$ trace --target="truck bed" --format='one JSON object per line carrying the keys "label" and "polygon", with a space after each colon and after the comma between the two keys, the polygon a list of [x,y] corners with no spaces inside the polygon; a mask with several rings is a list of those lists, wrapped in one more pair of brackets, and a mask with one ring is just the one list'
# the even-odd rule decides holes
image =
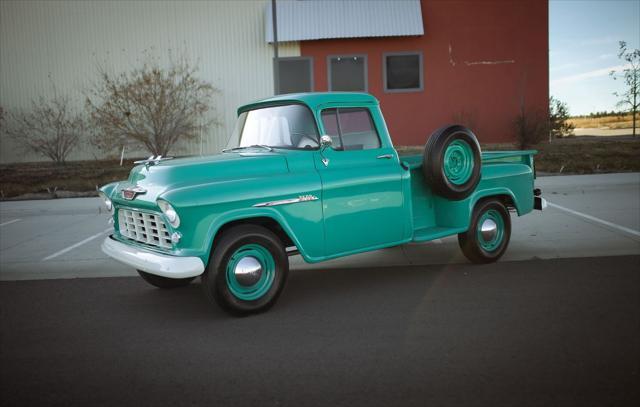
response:
{"label": "truck bed", "polygon": [[410,168],[411,182],[413,231],[413,241],[418,242],[431,240],[463,232],[467,229],[472,210],[476,202],[484,196],[495,195],[502,195],[511,200],[518,215],[522,215],[529,212],[533,209],[533,201],[529,202],[532,195],[534,174],[533,157],[537,152],[534,150],[520,150],[516,151],[491,151],[482,153],[481,181],[474,192],[467,198],[457,201],[452,201],[434,194],[426,184],[421,170],[423,155],[400,156],[404,166]]}
{"label": "truck bed", "polygon": [[[488,163],[495,163],[499,162],[508,163],[519,163],[528,164],[531,157],[537,153],[537,150],[514,150],[510,151],[486,151],[481,153],[481,156],[483,164]],[[407,155],[405,156],[400,156],[400,160],[405,163],[412,170],[422,167],[423,155]]]}

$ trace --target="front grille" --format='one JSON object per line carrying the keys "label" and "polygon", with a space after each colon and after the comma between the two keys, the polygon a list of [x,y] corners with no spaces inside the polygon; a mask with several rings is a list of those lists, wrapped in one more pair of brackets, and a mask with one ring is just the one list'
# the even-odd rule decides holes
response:
{"label": "front grille", "polygon": [[119,231],[122,236],[141,243],[163,248],[171,249],[172,245],[169,232],[166,227],[159,214],[154,214],[132,210],[124,209],[119,209],[118,213],[119,227]]}

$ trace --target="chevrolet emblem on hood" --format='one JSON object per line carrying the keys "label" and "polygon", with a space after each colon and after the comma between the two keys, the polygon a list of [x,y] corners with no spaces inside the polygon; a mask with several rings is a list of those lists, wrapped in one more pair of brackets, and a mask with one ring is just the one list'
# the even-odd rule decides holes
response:
{"label": "chevrolet emblem on hood", "polygon": [[122,197],[127,200],[133,200],[136,196],[138,194],[143,194],[147,192],[146,189],[143,188],[139,186],[137,186],[130,188],[126,188],[122,190]]}

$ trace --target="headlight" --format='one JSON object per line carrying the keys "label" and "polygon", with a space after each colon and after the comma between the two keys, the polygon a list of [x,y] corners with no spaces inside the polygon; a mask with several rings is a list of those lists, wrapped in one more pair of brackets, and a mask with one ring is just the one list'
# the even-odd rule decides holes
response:
{"label": "headlight", "polygon": [[173,207],[167,202],[163,200],[158,200],[157,203],[162,212],[164,213],[168,220],[171,225],[175,228],[179,227],[180,223],[180,219],[177,213]]}
{"label": "headlight", "polygon": [[101,191],[99,191],[99,195],[103,200],[104,204],[106,208],[109,212],[112,212],[113,206],[112,201]]}

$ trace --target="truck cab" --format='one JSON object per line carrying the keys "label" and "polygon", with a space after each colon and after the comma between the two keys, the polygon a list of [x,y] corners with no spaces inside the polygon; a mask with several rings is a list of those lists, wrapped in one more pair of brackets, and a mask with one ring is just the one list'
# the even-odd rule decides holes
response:
{"label": "truck cab", "polygon": [[136,269],[147,282],[161,288],[181,287],[200,275],[206,295],[214,302],[235,315],[264,311],[274,304],[283,289],[288,273],[288,256],[298,254],[311,263],[416,241],[426,241],[457,234],[463,251],[473,263],[495,262],[507,249],[511,229],[509,210],[521,216],[544,203],[534,192],[534,151],[482,152],[472,130],[456,125],[444,126],[429,137],[423,155],[401,157],[394,148],[377,99],[366,93],[309,93],[277,96],[239,107],[237,124],[229,142],[230,146],[217,155],[166,160],[153,156],[133,168],[128,179],[101,187],[100,193],[113,216],[115,231],[103,242],[103,252]]}

